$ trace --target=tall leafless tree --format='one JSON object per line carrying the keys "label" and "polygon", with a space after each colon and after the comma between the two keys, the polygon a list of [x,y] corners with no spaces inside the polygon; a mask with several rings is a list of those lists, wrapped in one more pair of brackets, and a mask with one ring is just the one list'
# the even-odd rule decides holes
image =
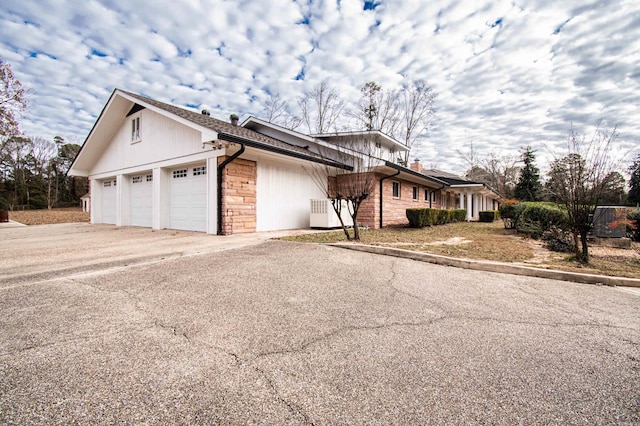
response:
{"label": "tall leafless tree", "polygon": [[298,105],[300,109],[301,117],[309,132],[319,134],[337,130],[337,123],[341,113],[345,105],[344,101],[340,98],[338,91],[330,85],[326,79],[313,87],[311,91],[306,93],[305,96],[298,98]]}
{"label": "tall leafless tree", "polygon": [[400,124],[397,131],[393,136],[402,141],[410,150],[403,153],[403,161],[406,166],[410,157],[410,153],[417,141],[424,133],[431,123],[432,118],[435,112],[434,108],[435,92],[422,80],[415,80],[410,83],[405,85],[400,92]]}
{"label": "tall leafless tree", "polygon": [[263,116],[268,122],[280,125],[288,129],[293,130],[297,129],[302,124],[302,119],[299,117],[291,113],[288,103],[282,99],[279,93],[274,94],[270,93],[265,103],[263,110]]}

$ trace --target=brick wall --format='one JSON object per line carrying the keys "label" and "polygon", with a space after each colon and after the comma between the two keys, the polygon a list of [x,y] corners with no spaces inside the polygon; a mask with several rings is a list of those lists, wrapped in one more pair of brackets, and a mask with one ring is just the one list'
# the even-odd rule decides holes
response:
{"label": "brick wall", "polygon": [[[392,178],[383,180],[383,226],[404,224],[408,224],[406,213],[406,208],[425,208],[429,207],[429,202],[424,200],[424,190],[429,189],[430,198],[432,188],[428,188],[411,182]],[[380,190],[379,181],[385,175],[376,175],[376,182],[373,193],[362,203],[359,211],[358,218],[359,225],[375,229],[379,228],[380,220]],[[400,182],[400,197],[397,199],[393,198],[393,182]],[[418,189],[418,201],[413,201],[413,188],[415,185]],[[440,195],[438,195],[438,201],[430,203],[432,208],[440,208]]]}
{"label": "brick wall", "polygon": [[[244,233],[251,233],[256,231],[256,189],[257,165],[255,161],[240,159],[235,159],[224,168],[222,179],[222,234],[226,235]],[[224,161],[227,157],[218,157],[218,164]]]}

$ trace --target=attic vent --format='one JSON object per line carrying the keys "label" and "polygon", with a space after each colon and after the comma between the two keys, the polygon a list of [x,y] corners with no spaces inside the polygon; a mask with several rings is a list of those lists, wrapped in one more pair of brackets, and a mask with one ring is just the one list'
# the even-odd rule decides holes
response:
{"label": "attic vent", "polygon": [[134,104],[133,106],[127,114],[127,118],[128,117],[133,114],[146,108],[138,104]]}

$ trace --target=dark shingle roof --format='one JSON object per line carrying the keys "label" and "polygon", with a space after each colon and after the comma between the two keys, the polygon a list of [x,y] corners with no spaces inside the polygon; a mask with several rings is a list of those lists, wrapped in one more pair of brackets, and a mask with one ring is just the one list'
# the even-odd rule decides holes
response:
{"label": "dark shingle roof", "polygon": [[266,148],[271,147],[284,154],[291,153],[294,157],[313,159],[324,162],[322,157],[306,149],[279,140],[243,127],[237,126],[209,116],[139,95],[133,93],[118,89],[121,92],[131,97],[180,117],[218,133],[221,139],[230,140],[241,139],[238,141],[256,142],[252,146],[259,148],[262,146]]}

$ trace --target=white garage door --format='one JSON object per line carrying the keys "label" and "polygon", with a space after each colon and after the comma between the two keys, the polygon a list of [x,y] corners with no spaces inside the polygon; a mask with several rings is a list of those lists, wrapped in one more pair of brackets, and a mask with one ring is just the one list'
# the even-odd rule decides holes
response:
{"label": "white garage door", "polygon": [[207,205],[206,178],[207,171],[205,165],[179,168],[171,171],[169,177],[169,191],[170,195],[169,208],[169,228],[172,229],[206,232]]}
{"label": "white garage door", "polygon": [[310,199],[319,199],[326,198],[326,194],[301,167],[289,166],[272,163],[259,163],[257,173],[257,231],[264,231],[308,228],[310,224]]}
{"label": "white garage door", "polygon": [[112,224],[116,224],[116,181],[117,180],[113,179],[102,181],[101,200],[101,223]]}
{"label": "white garage door", "polygon": [[153,209],[152,199],[153,189],[152,174],[144,174],[131,177],[130,196],[130,222],[132,226],[151,227],[152,225],[152,207]]}

